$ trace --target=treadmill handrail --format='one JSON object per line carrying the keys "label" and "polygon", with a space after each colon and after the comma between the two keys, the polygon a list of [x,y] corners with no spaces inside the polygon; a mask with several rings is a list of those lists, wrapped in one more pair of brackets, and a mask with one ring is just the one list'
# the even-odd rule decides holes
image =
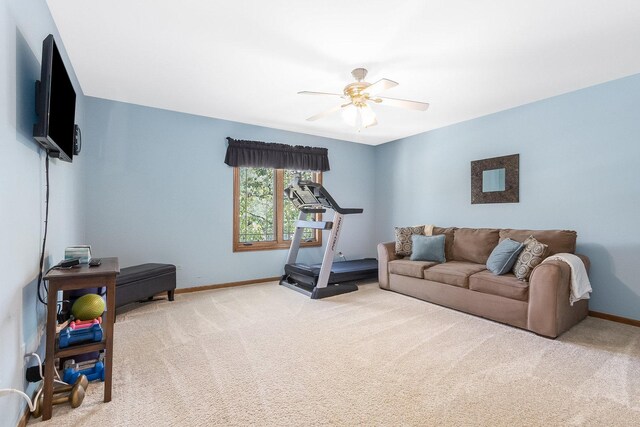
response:
{"label": "treadmill handrail", "polygon": [[[323,198],[327,201],[329,205],[328,207],[336,212],[346,215],[351,214],[359,214],[364,212],[363,208],[342,208],[322,185],[318,183],[310,181],[300,181],[297,186],[305,186],[310,187],[319,192]],[[308,205],[302,205],[298,208],[304,212],[308,212],[312,209],[312,205],[306,204]]]}
{"label": "treadmill handrail", "polygon": [[341,214],[358,214],[363,213],[363,208],[344,208],[340,207],[336,201],[332,197],[328,192],[322,185],[317,183],[312,183],[316,185],[319,191],[323,196],[331,205],[333,210]]}
{"label": "treadmill handrail", "polygon": [[358,214],[363,213],[363,208],[339,208],[335,210],[342,214]]}

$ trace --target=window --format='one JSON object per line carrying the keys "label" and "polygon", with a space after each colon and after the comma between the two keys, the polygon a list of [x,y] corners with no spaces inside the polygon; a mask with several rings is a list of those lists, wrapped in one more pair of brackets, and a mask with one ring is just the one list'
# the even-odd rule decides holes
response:
{"label": "window", "polygon": [[[234,219],[233,248],[234,252],[277,249],[288,249],[294,234],[299,212],[284,195],[284,189],[293,178],[295,171],[279,169],[243,167],[234,167]],[[301,246],[322,246],[322,235],[321,230],[305,229],[302,240]],[[302,173],[302,180],[310,180],[321,183],[322,176],[320,172],[307,172]],[[320,220],[320,213],[306,218]]]}

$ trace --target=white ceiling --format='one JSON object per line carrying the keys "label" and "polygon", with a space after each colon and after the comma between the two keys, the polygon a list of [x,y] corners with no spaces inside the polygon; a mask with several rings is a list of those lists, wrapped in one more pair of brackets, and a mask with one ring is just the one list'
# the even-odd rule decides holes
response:
{"label": "white ceiling", "polygon": [[[459,0],[439,1],[253,0],[239,1],[175,0],[46,0],[85,95],[375,145],[640,72],[640,0]],[[359,132],[343,123],[339,113],[318,122],[307,122],[305,118],[337,104],[334,98],[296,95],[299,90],[338,92],[352,80],[350,70],[362,66],[369,69],[368,82],[385,77],[401,83],[381,95],[428,102],[432,105],[426,113],[374,105],[379,125]]]}

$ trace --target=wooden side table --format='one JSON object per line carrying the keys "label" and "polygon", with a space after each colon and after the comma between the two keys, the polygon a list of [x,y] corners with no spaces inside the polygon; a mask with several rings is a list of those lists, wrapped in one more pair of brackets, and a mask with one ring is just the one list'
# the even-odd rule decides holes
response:
{"label": "wooden side table", "polygon": [[[101,266],[93,267],[85,265],[67,270],[52,270],[44,277],[48,282],[47,320],[46,341],[46,355],[44,376],[43,401],[42,416],[44,421],[50,419],[52,415],[52,406],[54,375],[54,360],[58,358],[67,357],[96,351],[105,350],[104,365],[105,372],[104,389],[104,402],[111,401],[112,381],[113,337],[115,314],[115,292],[116,276],[119,272],[118,258],[102,258]],[[106,315],[103,321],[103,340],[99,342],[78,345],[60,349],[56,342],[57,310],[57,297],[58,291],[64,291],[99,287],[106,286]]]}

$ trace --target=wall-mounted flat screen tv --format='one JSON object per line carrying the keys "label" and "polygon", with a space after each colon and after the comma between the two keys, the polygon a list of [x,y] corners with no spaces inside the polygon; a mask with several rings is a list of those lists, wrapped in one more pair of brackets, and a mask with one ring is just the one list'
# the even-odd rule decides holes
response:
{"label": "wall-mounted flat screen tv", "polygon": [[53,35],[48,35],[43,42],[41,80],[36,83],[36,107],[38,115],[38,122],[34,126],[34,137],[48,152],[51,157],[56,157],[68,162],[72,161],[74,151],[76,94],[54,39]]}

